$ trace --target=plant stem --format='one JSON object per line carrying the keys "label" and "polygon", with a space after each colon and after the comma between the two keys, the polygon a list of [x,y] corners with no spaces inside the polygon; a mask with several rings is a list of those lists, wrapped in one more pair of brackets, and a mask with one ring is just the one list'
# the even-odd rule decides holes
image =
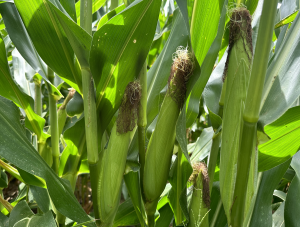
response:
{"label": "plant stem", "polygon": [[[57,107],[56,103],[57,101],[52,93],[52,89],[50,85],[48,83],[47,86],[49,97],[49,114],[50,118],[51,136],[51,141],[52,153],[53,161],[52,168],[58,175],[59,167],[59,157],[60,153],[59,148],[59,133],[58,122],[57,111]],[[47,72],[47,76],[50,82],[53,84],[54,80],[54,74],[53,70],[49,67],[48,66]]]}
{"label": "plant stem", "polygon": [[214,180],[215,169],[218,157],[219,152],[219,148],[221,139],[221,132],[216,132],[218,133],[214,134],[212,142],[212,146],[209,158],[208,164],[208,168],[209,184],[210,193],[211,195],[212,187]]}
{"label": "plant stem", "polygon": [[246,198],[248,182],[252,152],[256,151],[255,150],[256,136],[256,123],[249,123],[244,121],[243,127],[242,140],[239,153],[238,160],[237,171],[236,184],[234,194],[234,200],[232,208],[232,227],[241,227],[243,224],[245,214]]}
{"label": "plant stem", "polygon": [[245,121],[252,122],[257,122],[259,117],[260,108],[260,104],[262,99],[262,95],[265,79],[266,72],[268,64],[268,59],[271,47],[275,16],[277,11],[277,0],[272,1],[268,1],[264,2],[261,19],[260,22],[258,35],[252,69],[248,88],[248,92],[245,104],[244,117]]}
{"label": "plant stem", "polygon": [[81,0],[80,3],[80,25],[88,34],[92,35],[92,0]]}
{"label": "plant stem", "polygon": [[[99,209],[99,203],[100,205],[98,189],[99,185],[98,183],[100,174],[100,162],[98,152],[97,120],[96,107],[94,90],[94,86],[90,69],[86,67],[81,68],[82,75],[82,79],[83,87],[82,86],[83,93],[84,105],[85,125],[85,129],[87,148],[87,156],[89,164],[90,170],[90,174],[92,191],[92,195],[94,207],[95,218],[98,219],[100,218]],[[92,35],[92,0],[81,0],[80,15],[80,25],[88,34]],[[95,221],[98,226],[100,225],[100,221]]]}
{"label": "plant stem", "polygon": [[41,116],[42,114],[42,97],[41,88],[41,84],[39,84],[35,83],[35,97],[34,110],[37,115]]}
{"label": "plant stem", "polygon": [[178,225],[182,224],[183,220],[182,219],[182,215],[180,203],[180,197],[182,189],[182,165],[181,161],[182,155],[182,150],[179,145],[178,149],[177,158],[177,183],[176,200],[176,208],[177,206],[176,215],[176,225]]}
{"label": "plant stem", "polygon": [[144,173],[146,145],[145,144],[145,131],[147,124],[147,112],[146,114],[147,106],[147,61],[146,61],[143,66],[139,76],[140,84],[142,92],[138,112],[138,123],[137,121],[138,129],[139,150],[140,174],[140,186],[143,192],[143,179]]}
{"label": "plant stem", "polygon": [[147,217],[148,223],[148,227],[155,227],[155,215],[153,214],[148,214]]}
{"label": "plant stem", "polygon": [[[34,111],[35,113],[40,116],[42,115],[42,98],[41,85],[41,81],[38,77],[34,77],[35,89],[35,94]],[[33,138],[33,143],[36,150],[40,153],[41,151],[39,144],[40,145],[36,134]]]}
{"label": "plant stem", "polygon": [[7,201],[3,198],[1,194],[0,195],[0,203],[6,208],[9,213],[11,213],[11,212],[13,208],[13,206]]}
{"label": "plant stem", "polygon": [[238,162],[236,184],[234,195],[235,201],[232,208],[232,227],[239,227],[243,225],[246,200],[246,192],[250,167],[252,152],[255,152],[256,140],[256,130],[262,96],[262,94],[265,78],[268,62],[269,52],[271,47],[272,37],[276,13],[277,11],[277,1],[265,1],[263,7],[260,23],[256,47],[248,89],[243,116],[243,131],[239,156],[238,157]]}

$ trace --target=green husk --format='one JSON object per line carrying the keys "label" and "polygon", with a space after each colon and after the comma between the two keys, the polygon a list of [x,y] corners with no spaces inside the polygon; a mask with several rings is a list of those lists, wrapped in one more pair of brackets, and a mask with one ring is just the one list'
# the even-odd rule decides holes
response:
{"label": "green husk", "polygon": [[59,134],[60,136],[62,132],[66,121],[67,116],[66,107],[68,103],[73,97],[76,91],[76,90],[72,88],[69,92],[62,105],[59,107],[57,115],[58,115],[58,124],[59,130]]}
{"label": "green husk", "polygon": [[193,193],[190,205],[189,213],[190,217],[190,220],[188,224],[188,227],[209,227],[209,221],[208,216],[210,205],[210,200],[209,179],[206,165],[207,164],[199,162],[201,163],[197,163],[193,166],[194,170],[192,175],[190,179],[194,184],[193,187]]}
{"label": "green husk", "polygon": [[248,11],[244,8],[237,8],[231,11],[230,34],[228,57],[225,65],[225,69],[223,78],[226,79],[226,86],[225,99],[223,113],[222,138],[220,168],[220,185],[221,195],[225,211],[229,224],[231,223],[230,216],[232,204],[234,203],[234,191],[237,169],[237,164],[242,132],[242,126],[244,106],[251,71],[252,51],[252,40],[251,17]]}
{"label": "green husk", "polygon": [[138,82],[130,82],[126,89],[122,104],[119,110],[119,114],[117,120],[112,129],[108,148],[101,153],[101,160],[99,180],[98,184],[100,201],[99,208],[101,226],[109,227],[113,225],[114,218],[116,214],[120,201],[122,181],[125,169],[127,154],[129,146],[137,128],[136,124],[138,107],[140,99],[141,90]]}
{"label": "green husk", "polygon": [[168,85],[168,90],[161,107],[155,129],[150,139],[147,150],[144,170],[143,187],[145,206],[148,218],[148,226],[150,227],[155,225],[154,219],[154,215],[159,198],[165,187],[169,172],[175,139],[175,128],[178,116],[185,100],[186,88],[186,84],[193,67],[193,62],[190,53],[185,49],[179,48],[175,54]]}

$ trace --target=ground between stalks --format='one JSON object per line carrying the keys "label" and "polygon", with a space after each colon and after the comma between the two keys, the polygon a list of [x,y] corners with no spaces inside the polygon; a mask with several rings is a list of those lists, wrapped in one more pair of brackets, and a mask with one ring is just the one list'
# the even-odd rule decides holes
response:
{"label": "ground between stalks", "polygon": [[[251,16],[249,11],[246,8],[241,7],[230,10],[231,17],[230,15],[229,34],[229,40],[228,55],[225,64],[225,68],[223,74],[223,82],[225,81],[227,74],[229,62],[230,54],[233,47],[235,43],[238,39],[242,38],[244,47],[244,50],[247,54],[249,60],[251,63],[253,53],[252,38]],[[250,50],[251,51],[251,55],[250,56],[248,52]],[[246,49],[248,45],[249,50]]]}
{"label": "ground between stalks", "polygon": [[127,86],[124,94],[122,103],[119,109],[119,113],[116,121],[117,123],[117,131],[119,134],[123,134],[129,131],[132,131],[136,125],[136,121],[138,117],[138,109],[141,97],[142,92],[141,91],[141,87],[138,81],[133,81],[135,82],[130,82]]}

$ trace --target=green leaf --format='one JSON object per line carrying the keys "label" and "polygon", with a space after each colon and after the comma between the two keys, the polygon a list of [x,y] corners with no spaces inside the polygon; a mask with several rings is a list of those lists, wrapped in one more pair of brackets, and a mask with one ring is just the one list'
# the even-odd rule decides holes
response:
{"label": "green leaf", "polygon": [[249,226],[251,227],[264,226],[272,226],[272,211],[271,207],[273,194],[274,190],[277,186],[290,164],[291,160],[289,160],[284,163],[263,173],[259,186],[259,188],[257,193],[256,200],[250,224]]}
{"label": "green leaf", "polygon": [[160,209],[159,210],[160,215],[156,222],[156,227],[163,227],[170,226],[171,220],[172,222],[173,214],[173,213],[169,205],[170,204],[167,204]]}
{"label": "green leaf", "polygon": [[247,9],[247,11],[248,9],[250,13],[252,16],[255,11],[257,7],[259,0],[247,0],[245,1],[245,5]]}
{"label": "green leaf", "polygon": [[210,152],[212,143],[212,138],[214,134],[212,127],[208,128],[205,128],[202,132],[200,136],[197,140],[195,144],[195,146],[192,153],[191,160],[192,164],[203,160],[206,156],[207,157]]}
{"label": "green leaf", "polygon": [[4,40],[0,37],[0,95],[7,98],[11,100],[15,103],[20,107],[24,109],[28,122],[27,126],[34,132],[41,141],[46,139],[48,136],[43,132],[43,128],[45,123],[45,120],[33,112],[33,99],[29,96],[24,93],[15,82],[10,74],[10,70],[8,65],[5,47]]}
{"label": "green leaf", "polygon": [[124,226],[133,225],[137,225],[139,224],[139,220],[136,214],[134,207],[130,198],[129,198],[119,206],[117,213],[115,217],[113,227]]}
{"label": "green leaf", "polygon": [[29,218],[30,217],[25,218],[20,221],[19,221],[12,227],[22,227],[26,226],[31,227],[39,226],[48,227],[56,227],[56,223],[54,219],[51,211],[48,211],[48,212],[42,215],[38,215],[38,214],[33,216]]}
{"label": "green leaf", "polygon": [[162,51],[147,74],[147,121],[149,126],[157,115],[159,111],[160,98],[160,92],[167,84],[168,79],[170,74],[172,63],[173,63],[172,58],[173,54],[179,46],[186,46],[189,41],[189,32],[186,27],[185,22],[181,13],[180,10],[175,10],[174,15],[172,20],[173,24],[168,40],[166,42]]}
{"label": "green leaf", "polygon": [[211,210],[209,213],[209,222],[211,227],[222,227],[226,226],[227,222],[227,220],[224,208],[222,204],[222,200],[221,199],[219,182],[214,182],[213,185],[211,193],[211,201],[210,206]]}
{"label": "green leaf", "polygon": [[73,0],[64,0],[59,2],[61,3],[61,4],[70,16],[71,17],[73,21],[77,22],[76,11],[75,5],[75,1]]}
{"label": "green leaf", "polygon": [[35,150],[26,137],[23,129],[19,122],[19,112],[17,107],[10,101],[0,97],[0,124],[2,128],[0,136],[0,156],[27,172],[43,178],[47,184],[47,188],[53,203],[58,211],[65,216],[73,220],[80,222],[89,221],[89,218],[78,202],[69,186],[62,181]]}
{"label": "green leaf", "polygon": [[64,133],[64,138],[66,145],[66,147],[63,152],[61,156],[60,161],[59,176],[61,176],[69,172],[73,172],[73,171],[77,172],[77,168],[80,166],[73,167],[74,163],[70,162],[68,162],[69,156],[73,156],[76,157],[76,155],[84,153],[83,152],[85,148],[86,150],[85,141],[85,140],[84,119],[82,117],[80,120],[75,123],[75,125],[67,129]]}
{"label": "green leaf", "polygon": [[290,108],[300,95],[300,79],[299,81],[300,68],[298,67],[300,63],[298,58],[300,45],[300,14],[298,14],[280,46],[276,52],[271,63],[269,65],[267,70],[266,77],[262,99],[259,122],[259,126],[261,130],[265,125],[269,124],[278,118]]}
{"label": "green leaf", "polygon": [[[92,13],[94,13],[100,9],[104,4],[107,1],[105,0],[91,0],[93,1],[92,8]],[[75,7],[76,9],[77,22],[79,26],[80,24],[80,0],[76,3]]]}
{"label": "green leaf", "polygon": [[207,83],[203,92],[203,95],[205,103],[207,107],[211,112],[215,114],[219,114],[219,103],[222,89],[223,85],[223,79],[222,79],[225,66],[225,64],[227,57],[227,52],[225,52],[222,58],[219,62],[215,69],[213,71]]}
{"label": "green leaf", "polygon": [[0,190],[2,188],[6,188],[8,186],[8,182],[7,175],[6,173],[0,170],[1,174],[0,175]]}
{"label": "green leaf", "polygon": [[30,191],[32,194],[34,199],[37,203],[42,212],[45,213],[52,209],[52,204],[51,206],[49,195],[46,189],[31,185],[30,187]]}
{"label": "green leaf", "polygon": [[271,124],[265,127],[265,131],[271,139],[267,142],[263,144],[258,147],[259,151],[259,158],[258,171],[264,171],[270,169],[284,162],[289,159],[299,150],[300,146],[299,136],[300,130],[300,106],[289,109],[283,116]]}
{"label": "green leaf", "polygon": [[[27,31],[37,51],[45,63],[66,82],[79,92],[81,87],[81,72],[78,63],[74,57],[74,53],[71,46],[66,37],[66,35],[63,29],[60,25],[55,13],[47,1],[39,0],[29,0],[25,2],[21,0],[16,0],[15,4],[21,16]],[[68,15],[67,13],[57,0],[51,0],[52,3],[61,10],[64,14]]]}
{"label": "green leaf", "polygon": [[71,19],[61,11],[54,5],[48,0],[47,1],[47,2],[51,8],[55,13],[59,21],[62,26],[65,33],[76,55],[81,66],[82,67],[89,67],[89,57],[92,38],[87,32],[78,25]]}
{"label": "green leaf", "polygon": [[1,211],[0,214],[0,225],[4,227],[9,227],[9,218],[5,216]]}
{"label": "green leaf", "polygon": [[295,201],[299,201],[300,197],[299,193],[300,187],[300,153],[298,152],[299,153],[295,154],[292,160],[291,165],[294,170],[295,170],[296,174],[289,187],[285,203],[284,212],[284,216],[285,226],[300,226],[298,221],[299,219],[300,204]]}
{"label": "green leaf", "polygon": [[119,6],[108,13],[106,14],[102,17],[101,18],[98,24],[97,25],[97,30],[98,30],[108,21],[116,15],[120,13],[121,11],[125,9],[125,5],[123,4]]}
{"label": "green leaf", "polygon": [[284,216],[285,202],[282,202],[278,209],[273,213],[272,218],[272,222],[273,226],[271,227],[283,227],[284,225]]}
{"label": "green leaf", "polygon": [[146,226],[145,222],[144,221],[146,215],[145,214],[145,208],[144,208],[142,200],[141,201],[142,196],[140,187],[139,174],[140,173],[136,172],[130,171],[128,174],[124,175],[124,179],[127,188],[134,207],[139,220],[141,224],[141,226]]}
{"label": "green leaf", "polygon": [[[169,182],[170,182],[172,186],[171,190],[168,195],[169,204],[174,214],[175,220],[177,224],[177,225],[181,224],[178,220],[178,219],[182,221],[186,220],[189,221],[189,216],[187,200],[187,187],[186,189],[187,182],[193,171],[189,160],[187,160],[185,154],[182,153],[180,166],[180,173],[178,173],[178,154],[176,159],[171,168],[170,173]],[[177,195],[178,189],[180,191],[179,193],[180,195],[178,199]],[[178,186],[178,180],[182,183]],[[179,207],[180,211],[177,211]],[[182,215],[179,218],[178,215]],[[181,177],[181,179],[178,178]]]}
{"label": "green leaf", "polygon": [[10,214],[9,221],[9,226],[12,227],[19,221],[25,218],[29,218],[33,216],[34,214],[31,210],[26,202],[27,201],[21,201],[16,205]]}
{"label": "green leaf", "polygon": [[297,15],[299,11],[298,9],[297,11],[291,14],[285,18],[283,19],[275,25],[275,29],[290,23],[293,22]]}
{"label": "green leaf", "polygon": [[62,97],[62,96],[58,89],[52,84],[50,82],[47,77],[47,68],[41,59],[32,43],[32,42],[29,36],[21,18],[14,4],[7,3],[7,4],[0,5],[0,12],[3,18],[6,25],[6,29],[9,34],[11,39],[18,50],[22,56],[31,67],[38,73],[42,76],[45,81],[50,84],[52,89],[52,93],[58,98]]}
{"label": "green leaf", "polygon": [[123,94],[126,86],[129,82],[134,80],[138,76],[146,58],[154,36],[160,5],[160,0],[145,0],[143,1],[136,1],[130,5],[127,9],[114,17],[104,25],[94,34],[92,44],[90,56],[90,65],[92,74],[94,78],[97,91],[97,108],[99,111],[100,119],[99,123],[100,127],[100,137],[108,125],[111,119],[121,103]]}
{"label": "green leaf", "polygon": [[221,47],[224,30],[226,16],[226,12],[227,0],[225,1],[214,0],[212,1],[198,0],[194,10],[197,11],[191,25],[191,34],[192,46],[194,50],[197,60],[201,67],[201,73],[200,77],[196,83],[192,92],[188,97],[187,106],[188,106],[187,113],[187,127],[191,126],[198,114],[199,110],[199,101],[203,91],[213,70],[214,65]]}

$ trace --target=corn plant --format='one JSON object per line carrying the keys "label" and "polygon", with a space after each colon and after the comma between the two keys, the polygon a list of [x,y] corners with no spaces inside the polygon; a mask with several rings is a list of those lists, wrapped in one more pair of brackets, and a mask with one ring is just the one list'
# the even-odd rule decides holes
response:
{"label": "corn plant", "polygon": [[195,227],[256,227],[299,226],[300,157],[299,148],[300,109],[299,105],[300,87],[299,49],[300,35],[299,1],[292,0],[62,0],[0,0],[0,198],[0,227],[39,226],[97,226],[106,227],[129,226],[156,227],[182,226]]}

